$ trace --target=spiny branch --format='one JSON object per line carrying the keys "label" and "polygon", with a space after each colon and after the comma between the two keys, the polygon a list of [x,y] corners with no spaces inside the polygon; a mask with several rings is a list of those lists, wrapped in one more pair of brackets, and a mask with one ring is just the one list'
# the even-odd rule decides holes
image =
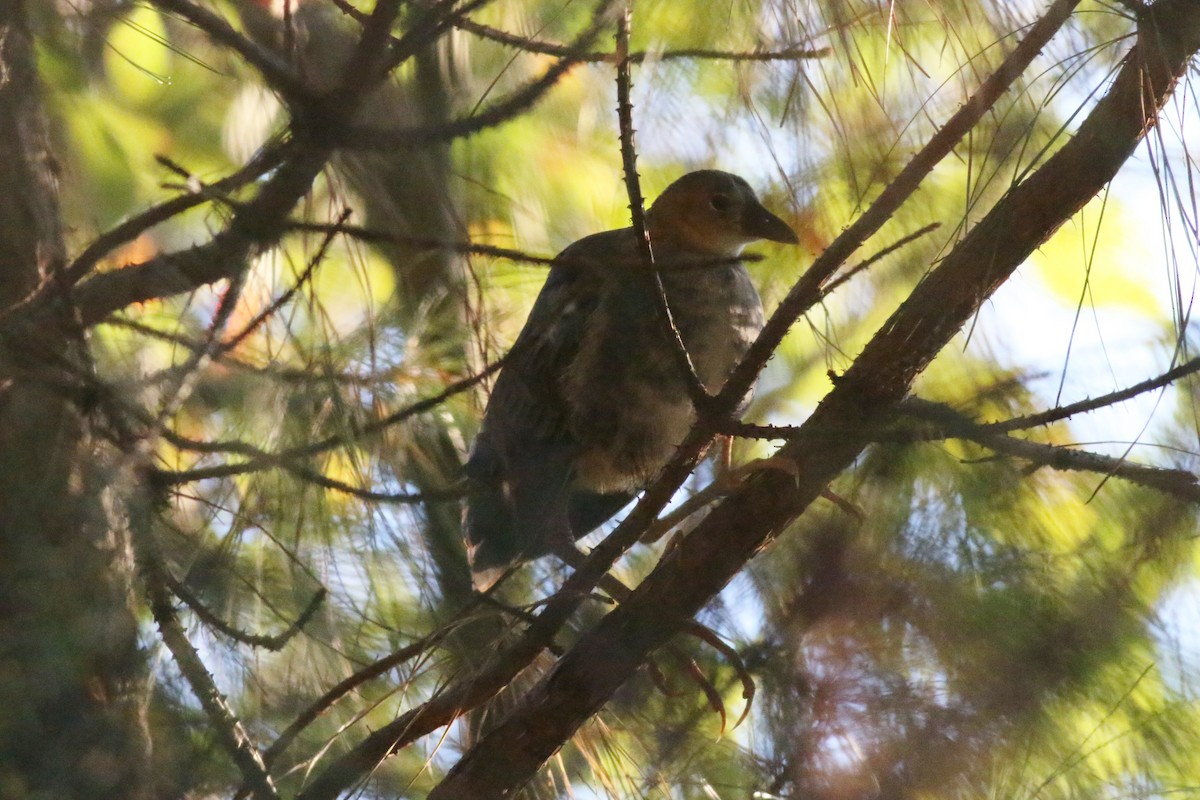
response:
{"label": "spiny branch", "polygon": [[708,405],[709,396],[696,371],[695,366],[681,336],[668,301],[661,276],[657,271],[652,239],[646,225],[644,199],[641,191],[636,161],[635,132],[632,115],[630,62],[628,56],[632,7],[627,3],[618,18],[616,38],[617,64],[616,87],[620,150],[632,225],[642,265],[649,278],[647,282],[666,333],[673,344],[672,350],[678,368],[686,383],[689,394],[699,415]]}
{"label": "spiny branch", "polygon": [[[711,49],[689,48],[657,52],[635,51],[622,55],[619,48],[613,52],[593,52],[580,55],[580,60],[587,63],[619,63],[623,60],[633,64],[640,64],[647,60],[662,61],[689,59],[755,62],[805,60],[825,57],[831,52],[829,48],[812,48],[788,47],[781,50],[725,51]],[[569,46],[515,34],[470,20],[464,19],[456,23],[456,27],[485,38],[525,52],[563,57],[570,54]]]}
{"label": "spiny branch", "polygon": [[223,635],[242,644],[279,652],[295,635],[300,632],[320,607],[327,595],[327,590],[322,587],[316,592],[297,618],[280,633],[273,635],[250,634],[237,628],[218,617],[186,585],[163,570],[161,576],[173,595],[179,598],[202,622]]}
{"label": "spiny branch", "polygon": [[[342,447],[349,441],[379,433],[414,416],[430,411],[450,398],[478,384],[501,367],[505,361],[499,360],[478,373],[451,383],[442,392],[409,405],[382,418],[355,428],[350,435],[336,435],[283,451],[270,453],[243,442],[211,443],[197,443],[174,434],[164,434],[172,443],[185,449],[200,449],[205,452],[224,451],[248,456],[250,460],[241,464],[229,464],[180,472],[155,471],[155,478],[161,483],[170,485],[199,480],[226,477],[274,468],[305,471],[296,462]],[[329,487],[361,495],[365,490],[357,490],[326,478],[305,474],[306,478],[321,483],[328,483]],[[427,492],[414,500],[407,495],[372,494],[372,499],[406,502],[431,499]],[[457,493],[448,493],[444,499],[461,496]]]}
{"label": "spiny branch", "polygon": [[1077,415],[1123,402],[1144,393],[1165,387],[1187,376],[1200,372],[1200,358],[1195,358],[1157,376],[1138,383],[1124,389],[1049,410],[1000,422],[986,424],[987,429],[999,432],[1006,432],[1048,425]]}
{"label": "spiny branch", "polygon": [[270,87],[281,94],[289,104],[303,103],[309,98],[310,92],[301,79],[286,62],[273,52],[244,37],[222,18],[205,8],[198,6],[187,0],[152,0],[153,5],[184,19],[202,31],[213,41],[235,51],[245,63],[256,69]]}
{"label": "spiny branch", "polygon": [[278,800],[279,796],[260,754],[219,689],[196,650],[188,639],[174,607],[168,585],[166,569],[162,563],[154,540],[150,515],[143,509],[133,509],[131,525],[153,616],[163,640],[210,721],[219,740],[241,772],[243,781],[250,786],[256,800]]}

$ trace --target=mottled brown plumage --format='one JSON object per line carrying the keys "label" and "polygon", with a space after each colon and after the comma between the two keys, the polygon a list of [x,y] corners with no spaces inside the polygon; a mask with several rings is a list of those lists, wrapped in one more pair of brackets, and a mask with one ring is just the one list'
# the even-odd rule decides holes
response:
{"label": "mottled brown plumage", "polygon": [[[487,587],[511,564],[548,553],[557,543],[573,542],[607,520],[657,475],[696,421],[686,381],[661,318],[632,227],[586,236],[560,253],[494,388],[465,472],[477,483],[464,512],[464,532],[477,587]],[[763,325],[761,301],[742,263],[719,260],[738,256],[745,245],[759,239],[796,243],[794,231],[762,206],[745,180],[725,172],[706,170],[687,174],[666,189],[647,213],[646,223],[671,312],[699,377],[711,394],[717,391]]]}

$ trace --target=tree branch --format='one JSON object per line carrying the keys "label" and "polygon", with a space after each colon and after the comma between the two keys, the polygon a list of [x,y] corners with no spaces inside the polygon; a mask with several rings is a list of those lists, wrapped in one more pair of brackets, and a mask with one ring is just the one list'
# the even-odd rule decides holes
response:
{"label": "tree branch", "polygon": [[240,274],[251,256],[276,241],[292,208],[310,189],[313,181],[326,164],[330,151],[324,148],[302,146],[292,142],[285,158],[255,197],[236,211],[228,226],[205,244],[187,250],[164,254],[137,265],[97,275],[77,286],[70,294],[82,324],[89,327],[114,312],[132,304],[159,299],[194,290],[205,285]]}
{"label": "tree branch", "polygon": [[298,617],[281,632],[273,635],[249,634],[224,621],[204,605],[203,601],[197,596],[183,583],[177,580],[163,569],[161,575],[167,587],[177,597],[205,624],[214,630],[235,641],[253,647],[260,647],[272,651],[279,651],[302,629],[317,611],[327,595],[327,590],[323,587],[316,592]]}
{"label": "tree branch", "polygon": [[[999,454],[1011,456],[1061,471],[1080,471],[1121,478],[1145,487],[1155,489],[1189,503],[1200,502],[1200,485],[1196,475],[1186,470],[1151,466],[1063,445],[1035,442],[1008,435],[1002,429],[1005,423],[981,423],[947,405],[909,396],[898,405],[898,412],[927,424],[916,427],[886,427],[869,437],[876,442],[926,442],[953,438],[975,442]],[[790,441],[802,435],[802,426],[779,426],[738,423],[723,431],[735,436]],[[840,432],[826,431],[827,435],[837,437]]]}
{"label": "tree branch", "polygon": [[302,103],[309,98],[310,92],[301,79],[286,62],[273,52],[244,37],[225,20],[207,9],[195,5],[187,0],[152,0],[152,4],[165,11],[176,14],[201,30],[212,40],[235,51],[243,60],[257,71],[271,88],[280,93],[289,105]]}
{"label": "tree branch", "polygon": [[885,247],[863,261],[851,267],[824,285],[821,295],[827,297],[858,274],[864,271],[883,258],[919,238],[940,228],[941,222],[935,222],[926,225]]}
{"label": "tree branch", "polygon": [[163,640],[212,724],[218,740],[227,751],[258,800],[278,800],[279,796],[260,755],[186,635],[173,606],[163,565],[152,537],[150,516],[143,510],[132,511],[135,538],[153,616]]}
{"label": "tree branch", "polygon": [[469,136],[513,119],[543,97],[571,68],[581,62],[581,56],[607,26],[614,0],[601,0],[597,9],[592,15],[592,23],[570,44],[570,54],[565,55],[539,77],[483,111],[439,125],[417,127],[397,130],[373,128],[361,125],[350,125],[338,134],[338,146],[350,148],[377,149],[410,149]]}
{"label": "tree branch", "polygon": [[1001,422],[990,423],[985,426],[992,431],[1003,432],[1026,429],[1050,424],[1084,413],[1125,401],[1144,393],[1164,387],[1182,378],[1200,371],[1200,356],[1184,363],[1153,378],[1145,380],[1127,388],[1038,413],[1015,418]]}
{"label": "tree branch", "polygon": [[169,219],[210,200],[212,192],[227,193],[259,178],[280,164],[285,150],[281,142],[276,142],[262,150],[242,167],[230,175],[204,187],[206,191],[192,192],[172,198],[148,209],[128,219],[93,239],[79,255],[68,265],[65,274],[68,283],[75,284],[89,273],[102,258],[117,248],[135,239],[146,231]]}
{"label": "tree branch", "polygon": [[1185,470],[1160,468],[1131,462],[1124,459],[1068,447],[1030,441],[1008,435],[992,424],[981,424],[943,404],[911,397],[901,403],[898,410],[902,413],[934,424],[933,434],[939,438],[957,438],[973,441],[996,452],[1062,471],[1081,471],[1122,478],[1136,484],[1157,490],[1189,503],[1200,503],[1200,486],[1195,475]]}
{"label": "tree branch", "polygon": [[628,1],[618,19],[616,39],[617,67],[616,83],[619,138],[624,178],[629,204],[631,222],[644,275],[633,278],[645,277],[645,289],[650,292],[665,333],[671,345],[672,355],[699,417],[707,407],[709,395],[700,378],[674,319],[661,277],[657,270],[652,240],[646,226],[644,200],[640,187],[632,112],[630,63],[628,55],[632,7]]}
{"label": "tree branch", "polygon": [[[691,48],[657,52],[635,51],[622,56],[619,51],[609,52],[593,52],[578,55],[579,60],[586,63],[618,63],[623,59],[635,65],[648,60],[659,61],[695,59],[760,62],[822,58],[831,52],[829,48],[810,48],[788,47],[780,50],[724,51],[711,49]],[[467,19],[463,19],[455,23],[456,27],[486,39],[530,53],[562,57],[571,55],[570,46],[512,33]]]}

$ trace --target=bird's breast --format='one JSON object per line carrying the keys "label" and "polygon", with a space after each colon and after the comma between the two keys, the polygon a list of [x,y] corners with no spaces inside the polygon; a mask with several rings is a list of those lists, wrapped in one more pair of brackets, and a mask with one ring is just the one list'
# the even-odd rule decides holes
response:
{"label": "bird's breast", "polygon": [[[696,418],[674,343],[658,315],[651,282],[626,276],[609,282],[584,335],[579,353],[564,376],[564,394],[570,407],[571,429],[578,448],[574,464],[576,485],[597,492],[638,490],[659,472],[688,433]],[[719,391],[728,375],[764,324],[760,299],[743,267],[664,273],[663,284],[672,315],[698,376],[710,394]]]}
{"label": "bird's breast", "polygon": [[698,374],[710,395],[720,390],[729,373],[763,327],[763,313],[760,299],[745,269],[739,265],[729,268],[671,274],[664,277],[664,287],[674,320]]}

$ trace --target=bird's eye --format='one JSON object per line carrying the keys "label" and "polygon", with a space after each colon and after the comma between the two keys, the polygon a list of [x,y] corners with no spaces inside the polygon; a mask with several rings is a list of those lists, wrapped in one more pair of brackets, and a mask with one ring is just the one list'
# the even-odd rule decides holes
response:
{"label": "bird's eye", "polygon": [[731,198],[727,195],[721,194],[716,194],[710,200],[710,204],[713,209],[719,212],[725,212],[730,209],[732,202]]}

